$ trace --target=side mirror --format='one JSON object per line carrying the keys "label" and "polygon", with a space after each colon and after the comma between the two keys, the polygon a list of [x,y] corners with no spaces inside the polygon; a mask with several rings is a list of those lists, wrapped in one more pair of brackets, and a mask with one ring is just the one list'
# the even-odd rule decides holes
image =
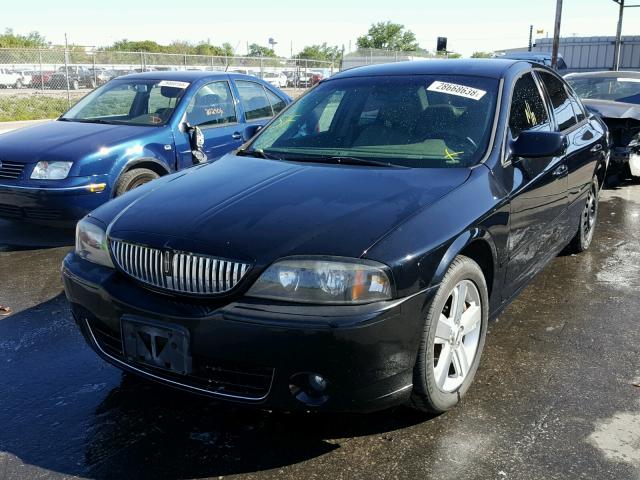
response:
{"label": "side mirror", "polygon": [[244,142],[249,140],[259,132],[263,127],[262,125],[251,125],[246,127],[243,133],[243,138]]}
{"label": "side mirror", "polygon": [[193,162],[194,164],[203,163],[207,161],[207,157],[203,149],[204,143],[204,136],[201,129],[197,126],[192,126],[188,123],[185,123],[185,129],[189,136],[190,145],[192,150]]}
{"label": "side mirror", "polygon": [[524,131],[519,134],[517,139],[510,144],[511,154],[516,157],[531,158],[551,157],[564,154],[567,148],[567,141],[565,136],[558,132],[530,131]]}

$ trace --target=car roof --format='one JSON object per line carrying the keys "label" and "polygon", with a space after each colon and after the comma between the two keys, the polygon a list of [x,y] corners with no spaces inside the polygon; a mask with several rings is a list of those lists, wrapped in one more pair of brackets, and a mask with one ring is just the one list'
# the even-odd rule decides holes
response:
{"label": "car roof", "polygon": [[256,80],[256,77],[234,72],[212,71],[186,70],[188,71],[156,71],[137,73],[122,76],[117,79],[138,79],[169,80],[189,82],[194,82],[203,79],[209,79],[213,80],[220,79],[227,79],[228,77],[248,79],[254,81]]}
{"label": "car roof", "polygon": [[640,79],[640,71],[595,71],[593,72],[578,72],[572,73],[565,75],[565,78],[585,78],[604,77],[627,78],[631,78]]}
{"label": "car roof", "polygon": [[540,66],[529,62],[520,60],[500,59],[445,59],[441,60],[429,60],[407,61],[386,64],[363,66],[343,71],[331,77],[328,81],[341,78],[373,76],[401,75],[440,74],[480,76],[499,79],[503,77],[505,72],[514,65],[519,64]]}

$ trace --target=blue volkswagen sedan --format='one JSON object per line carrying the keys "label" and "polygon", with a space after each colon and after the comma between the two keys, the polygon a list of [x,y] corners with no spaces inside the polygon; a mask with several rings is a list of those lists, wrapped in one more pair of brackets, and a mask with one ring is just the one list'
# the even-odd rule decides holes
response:
{"label": "blue volkswagen sedan", "polygon": [[70,225],[103,203],[156,178],[207,161],[212,161],[237,148],[292,101],[287,95],[258,78],[238,73],[184,72],[151,72],[124,76],[113,80],[90,93],[56,121],[0,135],[0,217],[60,225]]}
{"label": "blue volkswagen sedan", "polygon": [[578,253],[590,247],[598,215],[598,196],[609,160],[606,128],[599,118],[589,115],[570,87],[552,70],[532,62],[508,60],[448,60],[372,66],[342,72],[321,83],[278,116],[241,149],[215,162],[165,177],[105,204],[78,223],[76,248],[63,262],[64,287],[77,322],[91,348],[118,368],[170,385],[221,399],[277,409],[374,410],[405,402],[424,411],[442,412],[452,408],[469,389],[480,363],[489,319],[497,316],[553,257],[568,246]]}

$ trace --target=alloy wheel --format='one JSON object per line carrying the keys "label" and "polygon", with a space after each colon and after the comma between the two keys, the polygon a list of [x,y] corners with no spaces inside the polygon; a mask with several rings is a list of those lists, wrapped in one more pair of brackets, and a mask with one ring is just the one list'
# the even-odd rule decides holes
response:
{"label": "alloy wheel", "polygon": [[452,392],[460,388],[468,375],[478,350],[482,321],[482,306],[479,292],[475,284],[469,280],[462,280],[451,291],[439,316],[434,342],[434,375],[437,387],[444,392]]}

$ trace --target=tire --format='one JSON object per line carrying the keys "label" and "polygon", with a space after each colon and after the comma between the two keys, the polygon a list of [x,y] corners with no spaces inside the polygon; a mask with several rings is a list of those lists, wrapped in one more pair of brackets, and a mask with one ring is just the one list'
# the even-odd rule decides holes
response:
{"label": "tire", "polygon": [[155,172],[151,170],[143,168],[137,168],[128,171],[121,175],[120,179],[118,180],[115,192],[115,196],[117,197],[144,184],[156,179],[160,176]]}
{"label": "tire", "polygon": [[79,88],[79,84],[78,80],[73,80],[70,86],[71,90],[78,90]]}
{"label": "tire", "polygon": [[[413,408],[426,412],[439,414],[451,409],[458,403],[470,386],[476,373],[484,346],[488,321],[488,291],[484,275],[477,263],[467,257],[460,255],[454,259],[445,275],[437,292],[426,313],[423,332],[414,369],[413,389],[409,402]],[[465,289],[465,301],[457,309],[455,301],[461,290],[463,284]]]}
{"label": "tire", "polygon": [[17,80],[14,86],[15,89],[21,89],[23,85],[22,86],[22,82],[21,80]]}
{"label": "tire", "polygon": [[568,250],[573,253],[580,253],[588,249],[592,241],[597,219],[598,210],[599,184],[598,179],[595,175],[592,180],[590,190],[586,200],[585,205],[581,214],[578,230],[568,246]]}

